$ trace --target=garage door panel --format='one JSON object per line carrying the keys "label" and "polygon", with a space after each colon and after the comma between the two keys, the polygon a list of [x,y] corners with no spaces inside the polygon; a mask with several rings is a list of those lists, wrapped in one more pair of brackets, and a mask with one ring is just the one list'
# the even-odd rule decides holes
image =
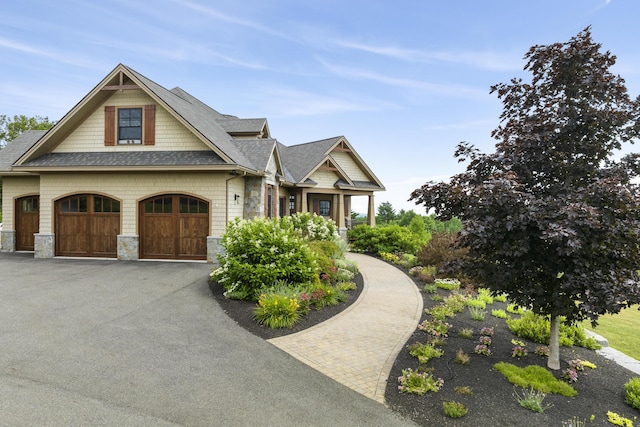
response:
{"label": "garage door panel", "polygon": [[59,255],[68,256],[81,256],[89,251],[88,238],[88,219],[86,214],[72,214],[66,213],[58,216],[58,227],[56,235],[56,240]]}
{"label": "garage door panel", "polygon": [[92,248],[91,249],[94,256],[114,257],[117,253],[117,235],[119,234],[120,224],[120,218],[119,214],[111,214],[94,214],[91,218],[91,236],[93,237],[91,241]]}
{"label": "garage door panel", "polygon": [[198,256],[202,254],[206,254],[206,235],[208,228],[208,216],[193,216],[187,217],[181,215],[179,219],[179,251],[178,255],[181,257],[191,257]]}
{"label": "garage door panel", "polygon": [[[75,195],[56,201],[55,230],[55,236],[56,255],[65,256],[92,257],[104,257],[115,258],[117,254],[117,236],[120,230],[120,224],[119,201],[102,196],[90,195]],[[101,212],[101,210],[107,210],[112,212]]]}
{"label": "garage door panel", "polygon": [[140,202],[140,215],[141,245],[140,254],[141,258],[170,259],[206,259],[207,250],[206,241],[209,229],[208,203],[202,200],[182,195],[162,195]]}
{"label": "garage door panel", "polygon": [[173,216],[169,214],[151,214],[144,216],[143,227],[143,236],[142,241],[145,258],[173,258],[175,251],[175,242],[173,220]]}

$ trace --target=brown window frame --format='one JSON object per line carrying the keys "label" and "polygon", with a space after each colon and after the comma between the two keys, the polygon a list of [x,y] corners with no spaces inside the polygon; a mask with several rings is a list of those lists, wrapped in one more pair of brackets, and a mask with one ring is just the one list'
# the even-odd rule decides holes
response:
{"label": "brown window frame", "polygon": [[[120,107],[112,106],[105,106],[104,111],[105,125],[104,146],[117,146],[122,147],[132,145],[138,146],[141,145],[155,145],[156,109],[156,104],[141,106],[124,106]],[[141,128],[142,134],[141,143],[128,144],[119,142],[119,126],[118,119],[119,115],[118,111],[122,109],[142,109],[142,119]]]}

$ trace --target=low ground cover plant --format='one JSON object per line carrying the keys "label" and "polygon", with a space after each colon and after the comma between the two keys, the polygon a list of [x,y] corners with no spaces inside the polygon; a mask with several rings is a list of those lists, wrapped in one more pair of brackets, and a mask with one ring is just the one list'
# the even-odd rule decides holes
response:
{"label": "low ground cover plant", "polygon": [[543,367],[536,365],[529,365],[523,368],[518,367],[512,364],[504,362],[500,362],[494,365],[494,368],[504,375],[508,381],[517,386],[524,388],[531,388],[546,393],[554,393],[569,397],[575,396],[577,392],[573,387],[566,383],[555,378],[552,373]]}
{"label": "low ground cover plant", "polygon": [[[542,344],[549,344],[550,332],[550,321],[548,317],[539,315],[530,311],[525,311],[520,318],[507,318],[507,324],[510,330],[517,336]],[[594,338],[588,337],[581,326],[577,325],[568,325],[562,322],[560,325],[560,345],[562,345],[570,347],[574,345],[591,349],[599,349],[601,347]]]}
{"label": "low ground cover plant", "polygon": [[409,352],[412,356],[416,357],[421,364],[426,364],[430,359],[434,358],[438,358],[445,354],[443,350],[436,348],[430,344],[415,343],[409,346],[408,347]]}
{"label": "low ground cover plant", "polygon": [[640,377],[635,377],[630,380],[624,385],[625,393],[625,402],[635,408],[640,410]]}
{"label": "low ground cover plant", "polygon": [[453,418],[460,418],[464,416],[468,413],[468,409],[461,403],[453,401],[444,401],[442,405],[444,414],[448,417]]}
{"label": "low ground cover plant", "polygon": [[518,391],[514,389],[514,396],[520,405],[521,406],[534,412],[541,413],[545,410],[553,406],[552,404],[544,405],[543,401],[546,396],[545,393],[535,389],[532,387],[528,389],[523,389],[522,394],[518,393]]}

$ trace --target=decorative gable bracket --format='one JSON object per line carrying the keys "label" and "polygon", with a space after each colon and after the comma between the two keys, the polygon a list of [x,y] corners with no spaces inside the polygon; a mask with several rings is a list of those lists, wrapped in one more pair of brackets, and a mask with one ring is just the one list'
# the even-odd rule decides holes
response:
{"label": "decorative gable bracket", "polygon": [[100,90],[105,91],[114,91],[131,90],[135,90],[142,89],[136,84],[135,84],[127,77],[125,81],[125,74],[121,70],[118,74],[119,82],[115,85],[106,85]]}

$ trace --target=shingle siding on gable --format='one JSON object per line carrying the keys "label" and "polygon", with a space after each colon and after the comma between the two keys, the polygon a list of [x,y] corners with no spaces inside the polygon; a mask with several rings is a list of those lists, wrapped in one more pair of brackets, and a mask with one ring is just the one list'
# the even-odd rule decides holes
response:
{"label": "shingle siding on gable", "polygon": [[335,151],[331,153],[331,156],[345,173],[348,175],[351,180],[358,181],[369,181],[370,179],[355,162],[352,157],[349,153]]}
{"label": "shingle siding on gable", "polygon": [[328,188],[335,189],[334,185],[338,179],[338,176],[334,172],[330,171],[322,170],[318,170],[311,175],[310,179],[317,183],[317,187],[316,185],[315,188]]}
{"label": "shingle siding on gable", "polygon": [[[105,117],[104,106],[108,105],[120,107],[143,107],[154,103],[153,99],[141,91],[130,90],[116,93],[107,100],[101,107],[97,109],[60,144],[51,152],[58,153],[72,152],[123,151],[148,151],[152,150],[163,151],[193,151],[204,150],[211,151],[198,138],[163,108],[156,108],[155,145],[149,145],[105,146],[104,123]],[[117,130],[115,137],[117,141]]]}

